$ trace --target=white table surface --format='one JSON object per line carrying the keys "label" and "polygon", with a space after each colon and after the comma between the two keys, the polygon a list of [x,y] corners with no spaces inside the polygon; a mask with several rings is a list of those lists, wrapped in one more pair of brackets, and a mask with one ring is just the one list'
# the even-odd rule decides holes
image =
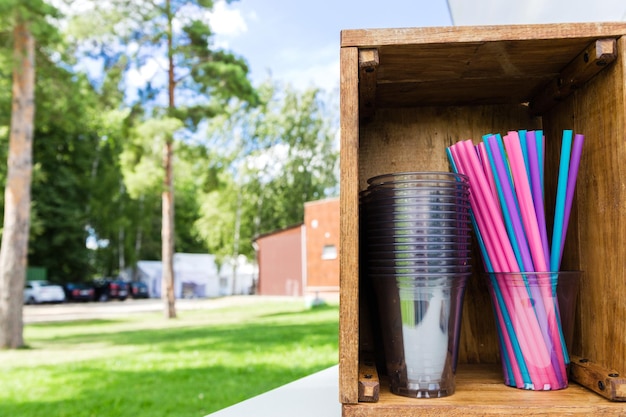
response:
{"label": "white table surface", "polygon": [[339,401],[338,386],[338,365],[328,368],[265,393],[213,413],[206,417],[290,417],[341,417],[341,405]]}

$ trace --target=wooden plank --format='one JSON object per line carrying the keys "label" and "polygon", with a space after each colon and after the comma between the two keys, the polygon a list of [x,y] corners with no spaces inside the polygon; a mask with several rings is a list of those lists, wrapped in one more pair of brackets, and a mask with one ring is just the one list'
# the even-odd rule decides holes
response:
{"label": "wooden plank", "polygon": [[583,38],[589,39],[620,36],[626,32],[626,22],[606,22],[604,23],[575,23],[528,25],[459,26],[408,28],[366,29],[358,29],[342,30],[340,34],[340,43],[342,47],[355,46],[365,48],[379,47],[385,45],[416,44],[429,44],[523,40]]}
{"label": "wooden plank", "polygon": [[571,355],[570,379],[611,401],[626,401],[626,377],[621,375],[615,370],[604,368],[586,359]]}
{"label": "wooden plank", "polygon": [[341,403],[358,403],[358,378],[359,330],[358,257],[359,240],[358,223],[358,183],[359,120],[358,105],[358,48],[342,48],[340,52],[340,86],[341,90],[340,103],[340,127],[341,135],[340,166],[341,172],[340,183],[340,283],[339,374],[339,395]]}
{"label": "wooden plank", "polygon": [[528,391],[504,385],[500,367],[492,365],[459,365],[456,377],[456,392],[448,397],[428,399],[403,397],[390,393],[386,379],[381,379],[379,402],[373,403],[348,404],[343,406],[343,417],[378,417],[383,416],[406,417],[429,416],[456,416],[460,417],[473,416],[541,416],[556,415],[579,416],[624,416],[624,403],[612,402],[574,383],[565,389],[554,391]]}
{"label": "wooden plank", "polygon": [[589,81],[594,76],[608,65],[615,61],[617,55],[615,38],[597,40],[593,42],[562,70],[558,76],[552,80],[549,84],[542,88],[538,95],[531,101],[530,106],[532,112],[538,114],[553,106]]}
{"label": "wooden plank", "polygon": [[363,49],[359,51],[359,109],[361,119],[366,119],[371,117],[375,111],[376,103],[377,71],[379,64],[378,49]]}
{"label": "wooden plank", "polygon": [[546,141],[546,214],[548,219],[553,218],[554,200],[562,134],[562,129],[571,129],[586,136],[579,171],[575,197],[563,254],[561,269],[579,269],[584,271],[581,281],[572,353],[592,360],[601,367],[614,369],[622,373],[626,372],[626,306],[621,295],[626,294],[626,270],[623,263],[626,255],[626,166],[623,162],[626,158],[626,88],[625,37],[617,40],[618,57],[615,62],[542,116]]}
{"label": "wooden plank", "polygon": [[375,363],[372,357],[368,355],[364,359],[363,356],[359,362],[359,402],[376,402],[379,398],[380,386],[379,379]]}

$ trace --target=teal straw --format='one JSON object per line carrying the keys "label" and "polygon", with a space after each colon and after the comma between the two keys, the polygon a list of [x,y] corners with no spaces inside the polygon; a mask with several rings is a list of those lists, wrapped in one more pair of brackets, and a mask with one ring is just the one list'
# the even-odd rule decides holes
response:
{"label": "teal straw", "polygon": [[560,247],[562,243],[562,235],[564,218],[566,194],[569,169],[569,162],[571,153],[572,137],[573,130],[564,130],[563,135],[559,171],[554,218],[550,262],[550,270],[555,272],[559,270],[560,264]]}
{"label": "teal straw", "polygon": [[519,138],[521,146],[523,157],[529,184],[531,184],[529,160],[529,158],[527,150],[527,143],[526,136],[527,130],[519,130],[518,133]]}
{"label": "teal straw", "polygon": [[[475,233],[481,252],[485,264],[485,268],[489,275],[498,303],[501,307],[501,311],[507,332],[511,340],[511,344],[514,351],[519,369],[523,379],[524,389],[532,389],[533,385],[519,345],[519,342],[512,326],[512,322],[499,287],[495,278],[492,264],[489,258],[488,253],[473,212],[470,208],[470,216]],[[514,375],[512,369],[513,365],[504,347],[501,353],[510,378]],[[446,153],[453,172],[458,174],[458,170],[449,148],[446,148]],[[502,335],[500,331],[498,335],[502,347],[506,346]],[[515,384],[517,387],[517,380]]]}

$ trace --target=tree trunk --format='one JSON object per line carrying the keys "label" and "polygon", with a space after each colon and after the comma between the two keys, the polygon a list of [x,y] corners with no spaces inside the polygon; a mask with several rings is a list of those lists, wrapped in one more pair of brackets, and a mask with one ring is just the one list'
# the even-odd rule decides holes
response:
{"label": "tree trunk", "polygon": [[232,272],[232,289],[231,294],[236,296],[237,290],[237,277],[238,265],[239,247],[240,233],[241,221],[242,199],[242,194],[241,185],[238,185],[238,191],[236,213],[235,219],[233,247]]}
{"label": "tree trunk", "polygon": [[[165,303],[164,313],[166,318],[176,318],[174,285],[175,279],[173,264],[174,248],[174,198],[173,175],[173,138],[167,138],[164,151],[163,163],[165,172],[162,200],[162,298]],[[166,11],[168,23],[167,34],[168,61],[169,65],[168,70],[168,87],[169,101],[168,106],[171,111],[175,108],[174,95],[175,82],[174,77],[173,42],[173,26],[172,28],[173,17],[171,9],[171,0],[166,0]]]}
{"label": "tree trunk", "polygon": [[34,40],[26,22],[19,22],[14,29],[14,54],[12,92],[12,107],[9,146],[7,179],[5,189],[4,226],[0,251],[0,348],[18,348],[24,346],[22,312],[24,283],[26,274],[28,243],[30,223],[32,164],[32,144],[33,136],[35,72],[34,63]]}
{"label": "tree trunk", "polygon": [[174,209],[173,192],[172,169],[172,143],[169,139],[165,145],[164,156],[164,165],[165,171],[164,188],[162,196],[162,296],[165,306],[164,314],[166,318],[176,318],[175,301],[173,260],[174,248]]}

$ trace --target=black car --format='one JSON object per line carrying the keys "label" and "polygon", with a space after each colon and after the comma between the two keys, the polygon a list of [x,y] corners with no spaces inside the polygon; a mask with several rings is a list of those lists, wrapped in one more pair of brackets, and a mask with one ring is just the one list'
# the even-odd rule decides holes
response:
{"label": "black car", "polygon": [[66,297],[66,301],[80,301],[85,302],[94,300],[95,290],[91,285],[84,283],[66,283],[63,287]]}
{"label": "black car", "polygon": [[147,284],[138,281],[134,281],[129,283],[129,294],[133,299],[144,298],[149,298],[149,293]]}
{"label": "black car", "polygon": [[106,301],[116,299],[120,301],[124,301],[128,297],[129,293],[128,283],[117,279],[102,279],[94,281],[95,299],[101,301]]}

